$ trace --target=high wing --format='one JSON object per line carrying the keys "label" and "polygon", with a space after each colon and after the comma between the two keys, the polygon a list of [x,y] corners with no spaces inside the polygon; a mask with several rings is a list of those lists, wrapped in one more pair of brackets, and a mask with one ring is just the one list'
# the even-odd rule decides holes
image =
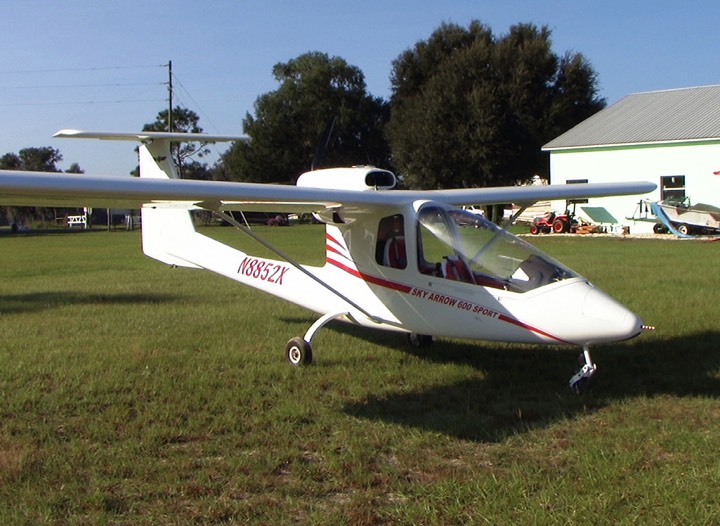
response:
{"label": "high wing", "polygon": [[[179,179],[171,154],[170,143],[184,141],[202,142],[247,141],[249,137],[159,132],[94,132],[75,130],[61,130],[54,137],[136,141],[142,143],[139,149],[140,178],[128,177],[113,177],[37,172],[0,171],[0,204],[16,206],[40,206],[117,208],[136,209],[144,206],[192,209],[298,212],[319,212],[330,209],[362,209],[403,206],[418,200],[431,200],[452,205],[513,203],[524,206],[543,200],[588,198],[606,196],[640,194],[653,191],[657,186],[648,182],[575,184],[540,186],[481,188],[425,191],[409,191],[405,190],[375,191],[379,188],[384,190],[394,187],[396,177],[389,172],[368,167],[319,170],[302,175],[297,186],[269,184],[187,180]],[[373,175],[381,174],[379,179],[367,179]]]}
{"label": "high wing", "polygon": [[259,206],[265,211],[271,203],[274,211],[314,211],[340,206],[341,202],[337,198],[330,199],[328,195],[319,196],[311,189],[277,185],[172,179],[150,179],[130,177],[109,177],[32,172],[0,171],[0,204],[18,206],[56,206],[61,207],[82,206],[103,208],[140,208],[146,205],[155,205],[159,207],[205,208],[229,210],[242,208],[246,210]]}
{"label": "high wing", "polygon": [[160,206],[233,210],[271,209],[275,211],[319,211],[330,208],[347,207],[353,208],[399,206],[418,200],[431,200],[452,205],[475,204],[499,204],[506,203],[529,204],[540,200],[572,199],[648,193],[657,187],[650,182],[577,184],[519,187],[506,187],[421,191],[393,190],[379,192],[290,186],[270,184],[122,177],[103,177],[80,174],[65,174],[36,172],[0,171],[0,204],[17,206],[77,206],[123,208],[138,208],[150,204]]}

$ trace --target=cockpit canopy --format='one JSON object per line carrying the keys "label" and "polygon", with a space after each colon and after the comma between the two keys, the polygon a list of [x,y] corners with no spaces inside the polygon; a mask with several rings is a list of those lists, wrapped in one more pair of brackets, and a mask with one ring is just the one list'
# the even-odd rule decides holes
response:
{"label": "cockpit canopy", "polygon": [[477,214],[429,202],[421,205],[417,213],[417,228],[418,268],[420,272],[459,281],[517,292],[525,292],[552,283],[579,276],[574,272],[528,243],[516,237]]}
{"label": "cockpit canopy", "polygon": [[[500,228],[480,215],[436,203],[427,202],[418,206],[415,230],[417,237],[417,269],[420,273],[462,282],[516,292],[526,292],[548,284],[579,276],[571,270],[530,244]],[[396,215],[380,220],[380,230],[392,230],[396,234],[387,237],[387,243],[378,247],[377,260],[382,265],[403,269],[409,266],[409,259],[405,253],[406,224],[402,215]]]}

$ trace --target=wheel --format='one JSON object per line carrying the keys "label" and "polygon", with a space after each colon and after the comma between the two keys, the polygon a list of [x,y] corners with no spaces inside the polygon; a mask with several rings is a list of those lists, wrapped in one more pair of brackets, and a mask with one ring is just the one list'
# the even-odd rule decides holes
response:
{"label": "wheel", "polygon": [[411,346],[416,348],[425,347],[431,345],[433,341],[433,337],[429,335],[424,335],[413,333],[409,333],[407,337],[408,338],[408,342]]}
{"label": "wheel", "polygon": [[[594,373],[589,376],[584,376],[577,379],[574,383],[570,385],[570,390],[575,394],[579,395],[584,394],[590,391],[593,387],[596,381],[596,375]],[[582,370],[582,367],[578,372],[579,374]]]}
{"label": "wheel", "polygon": [[552,229],[554,233],[564,233],[566,229],[566,224],[564,221],[557,219],[559,220],[554,221],[552,225]]}
{"label": "wheel", "polygon": [[678,232],[679,232],[683,235],[688,235],[690,232],[690,228],[688,225],[684,224],[679,224],[677,227]]}
{"label": "wheel", "polygon": [[530,228],[530,233],[533,235],[537,235],[541,232],[540,231],[537,225],[532,225]]}
{"label": "wheel", "polygon": [[542,230],[543,234],[547,234],[551,233],[552,229],[551,227],[543,227]]}
{"label": "wheel", "polygon": [[659,223],[655,223],[653,226],[653,232],[656,234],[662,234],[667,233],[667,228],[663,225]]}
{"label": "wheel", "polygon": [[310,365],[313,360],[311,345],[302,338],[298,337],[294,337],[286,344],[286,356],[288,360],[292,365],[297,366]]}
{"label": "wheel", "polygon": [[573,384],[570,388],[573,393],[578,395],[586,393],[590,388],[590,378],[583,377]]}

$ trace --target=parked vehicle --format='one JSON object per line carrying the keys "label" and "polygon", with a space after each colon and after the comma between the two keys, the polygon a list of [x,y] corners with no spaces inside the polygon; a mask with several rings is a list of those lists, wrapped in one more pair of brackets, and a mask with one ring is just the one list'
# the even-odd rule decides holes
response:
{"label": "parked vehicle", "polygon": [[709,234],[716,235],[720,232],[720,208],[707,204],[700,203],[692,205],[689,198],[685,197],[681,200],[666,200],[651,204],[652,211],[660,222],[655,224],[653,229],[655,233],[663,233],[670,231],[678,235],[685,236]]}
{"label": "parked vehicle", "polygon": [[530,233],[534,235],[541,233],[548,233],[552,232],[557,233],[565,233],[569,232],[578,225],[575,219],[575,215],[568,210],[563,214],[557,215],[554,211],[535,217],[530,228]]}

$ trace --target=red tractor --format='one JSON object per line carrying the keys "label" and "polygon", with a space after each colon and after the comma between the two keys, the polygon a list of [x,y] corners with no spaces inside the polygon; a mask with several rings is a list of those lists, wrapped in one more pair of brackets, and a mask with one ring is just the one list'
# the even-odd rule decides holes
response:
{"label": "red tractor", "polygon": [[530,233],[534,235],[541,233],[548,233],[552,232],[557,233],[565,233],[570,232],[577,223],[574,218],[574,215],[568,209],[564,214],[556,215],[555,212],[549,212],[541,216],[535,217],[530,228]]}

